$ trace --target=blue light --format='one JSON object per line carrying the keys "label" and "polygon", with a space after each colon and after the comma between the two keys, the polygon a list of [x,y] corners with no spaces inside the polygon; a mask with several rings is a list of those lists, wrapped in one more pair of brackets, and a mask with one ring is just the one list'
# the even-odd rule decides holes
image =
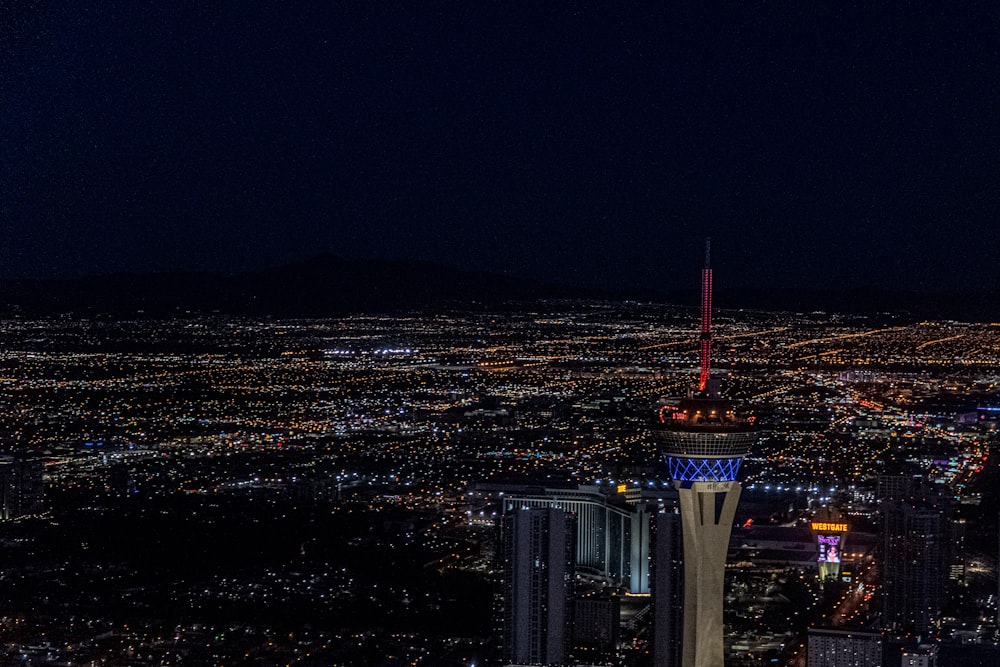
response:
{"label": "blue light", "polygon": [[743,458],[699,459],[665,456],[671,478],[684,482],[705,481],[735,481]]}

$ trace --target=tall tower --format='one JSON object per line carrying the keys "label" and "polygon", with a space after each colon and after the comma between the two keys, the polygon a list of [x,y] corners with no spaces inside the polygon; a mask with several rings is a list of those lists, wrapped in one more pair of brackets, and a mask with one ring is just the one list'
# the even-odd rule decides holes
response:
{"label": "tall tower", "polygon": [[942,496],[891,498],[882,501],[880,509],[882,541],[882,584],[881,607],[883,622],[887,629],[900,633],[920,634],[936,631],[940,625],[949,565],[950,528],[949,511],[950,498]]}
{"label": "tall tower", "polygon": [[742,460],[757,437],[757,431],[751,421],[738,415],[732,403],[720,397],[718,383],[710,379],[712,273],[710,265],[710,245],[706,240],[705,265],[702,274],[702,304],[699,358],[700,370],[698,385],[684,399],[663,401],[656,430],[664,446],[664,455],[670,475],[679,494],[683,548],[683,618],[682,667],[717,667],[724,664],[723,633],[723,595],[725,563],[731,530],[741,490],[737,476]]}
{"label": "tall tower", "polygon": [[572,637],[575,536],[574,516],[560,509],[541,507],[521,507],[501,518],[499,616],[504,664],[560,664],[566,662]]}
{"label": "tall tower", "polygon": [[653,611],[653,667],[682,667],[683,600],[683,563],[681,546],[682,536],[680,515],[670,511],[661,511],[653,515],[653,555],[650,574]]}

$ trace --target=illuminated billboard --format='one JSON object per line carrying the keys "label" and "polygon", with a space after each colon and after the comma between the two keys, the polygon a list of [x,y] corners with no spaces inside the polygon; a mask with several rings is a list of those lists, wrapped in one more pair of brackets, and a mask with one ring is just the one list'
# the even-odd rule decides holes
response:
{"label": "illuminated billboard", "polygon": [[824,522],[812,521],[811,526],[813,531],[825,533],[842,533],[847,532],[848,528],[847,524],[842,522]]}
{"label": "illuminated billboard", "polygon": [[838,535],[818,535],[819,553],[818,562],[823,563],[841,563],[841,537]]}

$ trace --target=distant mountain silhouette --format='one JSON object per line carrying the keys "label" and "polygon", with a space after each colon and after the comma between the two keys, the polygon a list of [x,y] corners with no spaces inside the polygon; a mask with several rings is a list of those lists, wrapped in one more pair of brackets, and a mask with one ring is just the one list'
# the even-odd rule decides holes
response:
{"label": "distant mountain silhouette", "polygon": [[218,312],[236,315],[291,317],[323,317],[355,312],[383,312],[404,309],[440,307],[449,304],[496,304],[508,301],[532,301],[540,299],[604,299],[616,296],[609,292],[569,287],[489,273],[461,271],[428,262],[401,260],[347,260],[331,255],[322,255],[312,259],[275,268],[229,276],[212,273],[177,272],[144,274],[122,273],[71,280],[24,280],[0,282],[0,309],[32,316],[62,313],[123,315],[141,313],[151,316],[171,316],[188,311],[201,313]]}
{"label": "distant mountain silhouette", "polygon": [[[348,260],[332,255],[322,255],[309,260],[269,269],[230,276],[206,272],[178,272],[143,274],[121,273],[70,280],[32,280],[0,281],[0,311],[33,316],[60,314],[132,316],[138,314],[155,317],[217,312],[234,315],[289,317],[318,317],[452,306],[494,307],[505,302],[550,299],[589,300],[636,300],[697,306],[697,290],[639,290],[615,292],[573,287],[491,273],[463,271],[424,261],[394,260]],[[872,288],[829,290],[735,288],[717,290],[715,301],[718,308],[805,312],[820,311],[859,314],[890,313],[904,317],[972,321],[1000,321],[1000,294],[993,292],[938,293],[928,294]]]}
{"label": "distant mountain silhouette", "polygon": [[755,288],[718,289],[714,302],[718,307],[800,312],[823,311],[833,313],[872,315],[884,313],[916,320],[929,319],[948,319],[967,322],[1000,322],[1000,292],[984,290],[923,292],[888,289],[879,287],[858,287],[839,290],[817,290],[786,288],[759,289]]}

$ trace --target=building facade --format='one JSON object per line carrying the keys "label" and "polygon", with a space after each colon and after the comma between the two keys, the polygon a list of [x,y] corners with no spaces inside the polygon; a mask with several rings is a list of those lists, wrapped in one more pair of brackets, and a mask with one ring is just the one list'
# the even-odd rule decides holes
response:
{"label": "building facade", "polygon": [[568,659],[572,639],[575,542],[575,521],[573,516],[560,509],[549,507],[524,507],[503,516],[500,523],[500,542],[498,570],[500,574],[497,616],[500,626],[501,647],[504,664],[543,665],[564,664]]}
{"label": "building facade", "polygon": [[837,628],[810,628],[808,634],[808,644],[807,663],[808,667],[883,667],[883,637],[881,633],[857,630],[849,630]]}
{"label": "building facade", "polygon": [[10,520],[44,511],[45,507],[44,497],[43,462],[39,459],[15,457],[6,457],[0,461],[0,520]]}
{"label": "building facade", "polygon": [[683,570],[681,518],[677,512],[663,511],[653,515],[653,548],[651,568],[651,585],[653,612],[652,640],[653,644],[653,667],[680,667],[682,663],[683,603]]}
{"label": "building facade", "polygon": [[574,645],[586,651],[609,657],[613,656],[618,644],[620,619],[620,599],[615,595],[592,595],[585,597],[579,597],[575,600],[573,636]]}
{"label": "building facade", "polygon": [[881,608],[884,626],[896,633],[926,633],[935,631],[939,627],[941,613],[949,571],[951,547],[949,512],[949,501],[946,497],[929,495],[900,498],[888,498],[882,501],[880,510],[882,546],[882,583]]}
{"label": "building facade", "polygon": [[549,488],[512,493],[504,498],[503,511],[505,515],[524,507],[558,508],[574,515],[576,523],[576,567],[581,571],[605,577],[634,594],[649,593],[649,513],[644,506],[625,503],[605,494],[596,486],[580,486],[575,489],[563,489]]}

